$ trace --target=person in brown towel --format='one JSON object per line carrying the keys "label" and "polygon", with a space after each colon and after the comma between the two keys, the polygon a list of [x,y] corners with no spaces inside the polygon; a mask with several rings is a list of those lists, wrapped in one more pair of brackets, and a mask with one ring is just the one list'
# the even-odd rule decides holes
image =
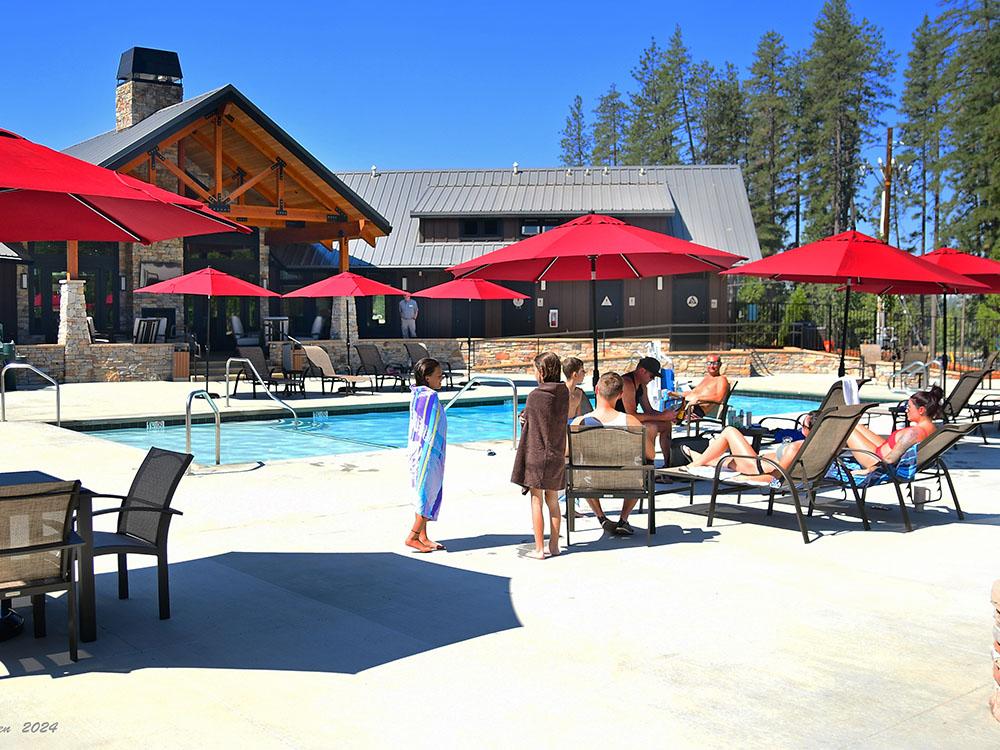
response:
{"label": "person in brown towel", "polygon": [[560,379],[561,365],[559,357],[550,351],[537,356],[534,361],[535,376],[539,386],[528,395],[524,410],[521,437],[515,457],[511,478],[511,482],[529,490],[531,497],[535,548],[529,556],[540,560],[546,557],[544,538],[543,502],[548,508],[550,527],[548,554],[559,555],[560,513],[557,493],[565,487],[565,456],[569,391]]}

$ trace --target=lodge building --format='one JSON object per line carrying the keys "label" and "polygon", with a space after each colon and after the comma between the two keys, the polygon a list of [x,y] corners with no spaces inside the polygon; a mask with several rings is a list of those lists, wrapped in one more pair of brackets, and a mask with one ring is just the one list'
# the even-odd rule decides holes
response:
{"label": "lodge building", "polygon": [[[729,166],[636,167],[460,170],[368,171],[334,174],[231,84],[185,100],[177,53],[135,47],[122,55],[117,81],[115,129],[66,149],[67,153],[200,200],[253,229],[250,235],[230,233],[164,241],[151,245],[80,242],[76,258],[68,258],[67,243],[37,242],[0,248],[0,320],[8,336],[23,344],[55,343],[59,334],[59,284],[74,261],[85,284],[86,310],[98,328],[127,342],[136,316],[167,317],[173,335],[204,332],[208,317],[219,350],[231,343],[231,315],[238,315],[249,329],[258,329],[265,315],[288,315],[292,334],[308,332],[317,314],[330,315],[330,337],[339,338],[348,324],[363,338],[393,338],[399,333],[396,299],[360,299],[349,308],[350,323],[331,300],[268,300],[233,298],[209,308],[204,298],[132,294],[140,286],[210,266],[283,293],[349,268],[412,292],[450,279],[446,268],[592,211],[757,260],[760,252],[739,167]],[[609,332],[652,333],[654,325],[724,322],[727,312],[725,281],[713,274],[691,275],[598,283],[599,327]],[[589,295],[585,283],[510,283],[506,285],[532,295],[529,303],[493,302],[473,306],[472,335],[493,337],[589,330]],[[463,337],[468,327],[466,303],[422,300],[418,335],[430,338]]]}

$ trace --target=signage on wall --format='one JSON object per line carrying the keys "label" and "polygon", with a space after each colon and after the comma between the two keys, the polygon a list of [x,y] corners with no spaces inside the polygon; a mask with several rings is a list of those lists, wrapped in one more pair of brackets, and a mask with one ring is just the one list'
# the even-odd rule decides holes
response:
{"label": "signage on wall", "polygon": [[612,302],[608,296],[605,296],[601,303],[600,302],[600,306],[612,306]]}
{"label": "signage on wall", "polygon": [[524,304],[524,300],[519,298],[518,299],[514,299],[512,300],[514,307],[520,309]]}
{"label": "signage on wall", "polygon": [[699,303],[698,297],[694,295],[687,296],[686,302],[688,307],[693,308],[697,307]]}
{"label": "signage on wall", "polygon": [[558,309],[549,309],[549,328],[558,328],[559,325],[558,320]]}

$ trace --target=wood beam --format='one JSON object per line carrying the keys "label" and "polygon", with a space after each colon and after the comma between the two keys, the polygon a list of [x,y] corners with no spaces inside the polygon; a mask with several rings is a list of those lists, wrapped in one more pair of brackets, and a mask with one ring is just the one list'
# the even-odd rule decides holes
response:
{"label": "wood beam", "polygon": [[211,200],[212,196],[195,180],[179,167],[167,159],[157,151],[156,154],[156,160],[163,164],[179,181],[199,195],[204,200]]}
{"label": "wood beam", "polygon": [[277,209],[283,216],[285,212],[285,187],[284,162],[279,161],[276,175]]}
{"label": "wood beam", "polygon": [[[332,243],[338,240],[341,234],[349,239],[361,236],[358,222],[339,222],[331,224],[315,224],[304,227],[286,228],[267,231],[266,240],[268,245],[322,242],[329,242],[332,250]],[[234,207],[233,212],[238,212]]]}
{"label": "wood beam", "polygon": [[278,219],[284,221],[296,221],[319,222],[325,224],[333,229],[334,236],[337,228],[342,223],[329,219],[333,214],[319,210],[309,209],[287,208],[285,214],[278,213],[278,208],[273,206],[241,205],[230,207],[229,215],[233,220],[240,221],[239,217],[251,220],[262,218]]}
{"label": "wood beam", "polygon": [[333,251],[333,240],[319,240],[319,244],[320,244],[328,250]]}
{"label": "wood beam", "polygon": [[[294,180],[303,190],[309,194],[322,205],[329,209],[331,213],[343,212],[336,202],[316,189],[293,168],[286,165],[284,169],[287,176]],[[280,157],[276,150],[253,133],[238,120],[232,120],[230,125],[237,134],[272,161],[279,159]]]}
{"label": "wood beam", "polygon": [[[268,189],[265,184],[257,184],[255,189],[258,193],[273,205],[277,203],[277,196]],[[237,161],[227,154],[223,153],[223,162],[231,171],[235,172],[240,170],[248,174],[249,170],[243,168]],[[208,152],[211,153],[213,149],[213,145],[209,139],[200,133],[193,133],[191,137],[197,143]]]}
{"label": "wood beam", "polygon": [[259,182],[269,175],[273,171],[279,167],[276,163],[271,165],[240,185],[228,194],[227,198],[231,203],[239,198],[247,191],[255,186]]}
{"label": "wood beam", "polygon": [[349,271],[349,250],[348,237],[342,235],[339,239],[339,269],[341,273]]}
{"label": "wood beam", "polygon": [[214,192],[216,200],[221,200],[222,196],[223,176],[223,133],[222,129],[223,125],[223,111],[220,109],[215,118],[214,127]]}
{"label": "wood beam", "polygon": [[365,222],[361,229],[360,233],[361,237],[370,247],[375,248],[376,238],[380,235],[375,226],[369,222]]}
{"label": "wood beam", "polygon": [[[185,137],[192,134],[200,128],[206,125],[205,119],[200,118],[175,133],[165,138],[154,146],[161,150],[167,149]],[[121,173],[127,174],[147,161],[148,157],[148,151],[138,156],[115,170]]]}
{"label": "wood beam", "polygon": [[79,266],[79,244],[77,240],[69,240],[67,243],[67,279],[80,279]]}

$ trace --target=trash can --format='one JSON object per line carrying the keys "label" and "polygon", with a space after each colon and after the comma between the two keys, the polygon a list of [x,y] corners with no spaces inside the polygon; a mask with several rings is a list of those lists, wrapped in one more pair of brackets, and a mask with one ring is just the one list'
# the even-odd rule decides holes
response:
{"label": "trash can", "polygon": [[[2,343],[2,349],[0,349],[0,367],[16,361],[16,354],[15,347],[13,342]],[[17,389],[16,376],[16,372],[12,370],[4,373],[4,385],[6,390],[11,391]]]}

